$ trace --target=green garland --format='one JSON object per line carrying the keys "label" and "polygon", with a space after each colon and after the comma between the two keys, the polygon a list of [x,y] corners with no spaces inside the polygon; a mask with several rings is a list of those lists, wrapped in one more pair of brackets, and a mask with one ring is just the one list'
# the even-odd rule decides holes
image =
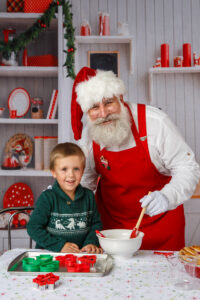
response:
{"label": "green garland", "polygon": [[67,76],[73,79],[75,78],[74,63],[75,43],[75,39],[74,34],[75,30],[72,23],[72,13],[70,12],[71,6],[68,1],[62,0],[54,0],[49,6],[49,8],[45,11],[43,15],[37,19],[33,26],[29,28],[11,41],[6,42],[0,41],[0,51],[5,59],[9,59],[12,52],[18,53],[21,50],[25,49],[26,47],[31,41],[36,40],[41,32],[45,31],[46,27],[49,27],[52,19],[55,18],[55,13],[57,13],[59,5],[63,7],[63,12],[64,18],[63,25],[66,30],[65,31],[64,37],[67,41],[66,45],[67,47],[67,51],[63,50],[66,54],[66,60],[64,65],[67,69]]}

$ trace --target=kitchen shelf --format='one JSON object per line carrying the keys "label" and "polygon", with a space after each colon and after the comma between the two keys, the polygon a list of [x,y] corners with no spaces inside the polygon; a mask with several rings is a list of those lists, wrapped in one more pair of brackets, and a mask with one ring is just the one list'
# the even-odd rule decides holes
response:
{"label": "kitchen shelf", "polygon": [[177,67],[161,68],[150,68],[149,71],[150,74],[160,74],[177,73],[196,73],[200,72],[200,66],[195,66],[197,67]]}
{"label": "kitchen shelf", "polygon": [[177,74],[200,73],[200,66],[196,66],[194,67],[178,67],[160,68],[150,68],[149,71],[149,91],[150,103],[153,104],[153,75],[156,74]]}
{"label": "kitchen shelf", "polygon": [[[76,49],[77,49],[75,53],[75,61],[78,61],[78,45],[81,44],[128,44],[129,46],[130,64],[130,73],[133,74],[133,36],[77,36],[75,37]],[[76,74],[78,71],[79,70],[76,70]]]}
{"label": "kitchen shelf", "polygon": [[30,168],[28,168],[24,170],[23,169],[15,170],[6,170],[0,169],[0,176],[29,176],[46,177],[50,177],[52,176],[50,171],[48,170],[37,170]]}
{"label": "kitchen shelf", "polygon": [[5,77],[54,77],[54,78],[58,77],[58,67],[36,67],[18,66],[0,66],[0,76]]}
{"label": "kitchen shelf", "polygon": [[58,124],[58,119],[26,119],[21,118],[17,119],[5,118],[0,118],[0,124],[17,124],[15,125],[20,124],[40,124],[49,125]]}
{"label": "kitchen shelf", "polygon": [[133,42],[133,36],[94,36],[90,35],[92,36],[75,36],[76,42],[84,44],[102,43],[129,43]]}
{"label": "kitchen shelf", "polygon": [[[17,28],[23,30],[23,31],[30,27],[42,14],[38,13],[22,13],[24,12],[18,13],[13,13],[1,12],[0,15],[0,20],[1,20],[0,24],[0,28],[16,27],[17,25]],[[56,14],[56,18],[52,20],[49,29],[54,31],[57,26],[57,22],[58,14]]]}

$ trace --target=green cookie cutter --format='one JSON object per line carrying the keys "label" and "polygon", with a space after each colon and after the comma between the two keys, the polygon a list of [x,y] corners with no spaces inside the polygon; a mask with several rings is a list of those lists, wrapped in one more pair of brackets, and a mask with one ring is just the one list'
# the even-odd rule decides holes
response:
{"label": "green cookie cutter", "polygon": [[33,258],[24,258],[22,261],[22,269],[26,272],[35,272],[40,271],[40,263]]}
{"label": "green cookie cutter", "polygon": [[59,261],[53,261],[51,262],[46,264],[40,265],[40,272],[53,272],[58,271],[59,267]]}
{"label": "green cookie cutter", "polygon": [[36,260],[40,262],[40,265],[46,265],[48,263],[52,262],[53,256],[51,255],[40,255],[36,257]]}

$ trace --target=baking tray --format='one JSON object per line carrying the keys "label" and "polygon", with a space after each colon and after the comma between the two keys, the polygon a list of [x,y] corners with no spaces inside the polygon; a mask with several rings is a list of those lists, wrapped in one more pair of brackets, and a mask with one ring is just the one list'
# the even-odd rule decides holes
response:
{"label": "baking tray", "polygon": [[[53,273],[58,275],[74,277],[98,277],[107,275],[111,270],[113,266],[113,260],[111,256],[107,254],[95,254],[96,256],[96,262],[94,266],[95,267],[93,271],[87,272],[68,272],[66,267],[59,266],[59,270],[54,272]],[[58,252],[32,251],[26,251],[16,257],[9,265],[7,270],[11,275],[32,276],[36,276],[40,274],[45,274],[48,272],[25,272],[22,268],[22,262],[23,258],[36,258],[37,256],[44,255],[52,255],[54,260],[56,256],[64,256],[67,254],[71,254],[75,255],[79,257],[87,255],[91,255],[91,254],[82,253],[84,254],[75,253],[62,253]]]}

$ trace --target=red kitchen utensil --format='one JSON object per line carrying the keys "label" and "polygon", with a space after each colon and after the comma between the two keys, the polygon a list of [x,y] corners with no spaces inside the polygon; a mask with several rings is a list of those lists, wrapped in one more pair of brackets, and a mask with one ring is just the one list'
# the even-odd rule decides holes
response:
{"label": "red kitchen utensil", "polygon": [[96,230],[96,234],[104,238],[106,237],[100,232],[101,231]]}
{"label": "red kitchen utensil", "polygon": [[144,207],[141,212],[139,218],[135,227],[134,227],[130,236],[130,238],[136,238],[138,234],[139,227],[141,223],[141,222],[146,210],[146,207]]}

